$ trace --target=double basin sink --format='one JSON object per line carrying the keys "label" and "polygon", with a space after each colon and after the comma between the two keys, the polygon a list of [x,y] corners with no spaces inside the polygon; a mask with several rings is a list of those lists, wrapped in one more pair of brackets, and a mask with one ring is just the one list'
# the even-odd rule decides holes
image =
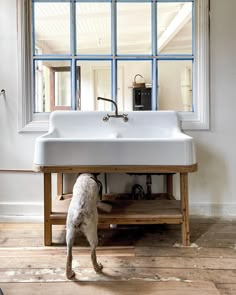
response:
{"label": "double basin sink", "polygon": [[70,166],[135,165],[192,165],[196,163],[196,158],[193,138],[185,134],[181,131],[179,118],[177,112],[173,111],[159,111],[127,112],[128,121],[125,121],[120,118],[111,118],[105,122],[103,120],[106,112],[72,111],[53,111],[50,116],[48,133],[37,138],[35,144],[35,149],[34,164],[41,166]]}

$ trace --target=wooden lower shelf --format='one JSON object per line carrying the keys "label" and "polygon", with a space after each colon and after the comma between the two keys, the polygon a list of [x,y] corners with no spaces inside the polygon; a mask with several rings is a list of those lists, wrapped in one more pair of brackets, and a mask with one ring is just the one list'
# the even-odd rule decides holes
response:
{"label": "wooden lower shelf", "polygon": [[[116,200],[111,203],[113,204],[111,213],[99,213],[99,224],[166,224],[182,224],[183,219],[180,207],[180,201],[176,200],[137,200],[133,201],[121,200]],[[54,203],[53,211],[50,215],[51,224],[65,224],[70,200],[65,200],[63,201],[57,201],[57,204]]]}

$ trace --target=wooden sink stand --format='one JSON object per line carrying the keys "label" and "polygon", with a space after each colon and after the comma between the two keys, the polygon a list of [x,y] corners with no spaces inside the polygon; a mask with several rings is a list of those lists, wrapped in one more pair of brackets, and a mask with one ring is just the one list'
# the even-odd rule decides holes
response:
{"label": "wooden sink stand", "polygon": [[188,178],[188,173],[197,171],[197,164],[187,166],[52,166],[35,166],[35,171],[44,173],[44,242],[45,246],[50,246],[52,243],[52,225],[66,224],[66,215],[68,214],[60,212],[53,212],[52,207],[52,181],[51,179],[52,173],[57,173],[58,177],[58,191],[62,193],[62,189],[61,175],[65,173],[83,173],[87,172],[92,173],[121,173],[144,174],[163,174],[167,176],[167,193],[172,196],[172,175],[176,173],[180,173],[180,201],[174,199],[170,200],[147,200],[127,201],[119,200],[110,213],[105,213],[99,214],[99,224],[181,224],[182,236],[182,242],[183,246],[190,246],[189,223]]}

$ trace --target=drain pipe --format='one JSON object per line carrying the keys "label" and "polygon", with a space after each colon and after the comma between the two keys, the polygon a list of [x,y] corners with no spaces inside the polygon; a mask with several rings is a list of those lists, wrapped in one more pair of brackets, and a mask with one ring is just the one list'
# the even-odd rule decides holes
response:
{"label": "drain pipe", "polygon": [[146,180],[147,194],[147,199],[152,199],[152,176],[151,174],[147,174],[146,176]]}

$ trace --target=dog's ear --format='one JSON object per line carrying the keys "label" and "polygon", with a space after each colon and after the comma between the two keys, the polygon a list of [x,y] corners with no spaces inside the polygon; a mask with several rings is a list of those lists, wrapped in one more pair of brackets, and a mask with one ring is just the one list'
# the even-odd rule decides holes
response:
{"label": "dog's ear", "polygon": [[99,188],[99,198],[102,199],[102,194],[103,186],[100,180],[99,180],[95,177],[89,177],[92,179],[96,182]]}
{"label": "dog's ear", "polygon": [[102,196],[103,186],[101,182],[99,182],[99,199],[102,200]]}
{"label": "dog's ear", "polygon": [[99,173],[91,173],[95,176],[93,177],[96,177],[101,174]]}

